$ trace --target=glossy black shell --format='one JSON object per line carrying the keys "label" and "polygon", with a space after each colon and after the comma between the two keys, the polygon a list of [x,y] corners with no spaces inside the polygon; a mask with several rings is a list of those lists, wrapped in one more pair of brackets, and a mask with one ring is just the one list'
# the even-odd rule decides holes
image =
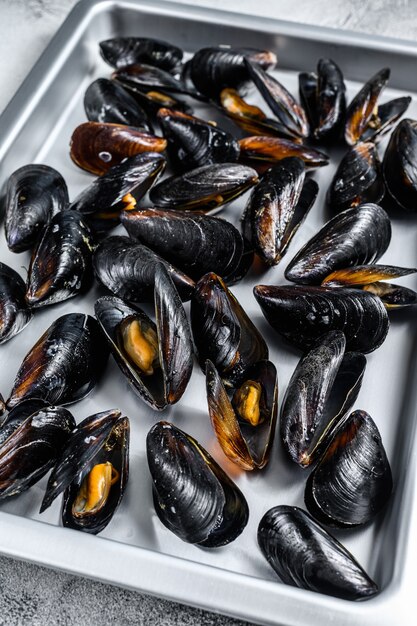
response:
{"label": "glossy black shell", "polygon": [[26,288],[23,280],[18,273],[4,263],[0,263],[0,344],[4,343],[23,330],[30,321],[32,317],[32,313],[25,300],[25,294]]}
{"label": "glossy black shell", "polygon": [[122,86],[111,80],[103,78],[99,78],[89,85],[85,93],[84,100],[84,106],[88,121],[107,123],[123,124],[136,127],[148,132],[152,132],[152,128],[145,112],[136,101]]}

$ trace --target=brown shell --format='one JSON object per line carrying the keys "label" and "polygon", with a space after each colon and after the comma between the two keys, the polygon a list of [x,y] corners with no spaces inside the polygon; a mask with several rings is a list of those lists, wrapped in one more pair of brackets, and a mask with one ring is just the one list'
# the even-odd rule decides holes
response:
{"label": "brown shell", "polygon": [[327,165],[329,161],[329,157],[324,153],[309,147],[280,137],[260,136],[253,136],[244,138],[239,141],[241,152],[241,159],[244,160],[268,162],[272,164],[287,157],[297,157],[304,161],[306,166],[313,167],[317,167]]}

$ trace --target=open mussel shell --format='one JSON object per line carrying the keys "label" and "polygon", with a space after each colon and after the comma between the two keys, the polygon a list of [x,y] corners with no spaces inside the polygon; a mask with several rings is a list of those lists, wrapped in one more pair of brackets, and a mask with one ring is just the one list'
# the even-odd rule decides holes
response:
{"label": "open mussel shell", "polygon": [[369,125],[373,123],[373,118],[378,107],[378,99],[390,76],[390,70],[387,68],[383,68],[368,80],[362,88],[350,103],[346,111],[345,132],[345,140],[349,145],[353,145],[362,140],[363,136]]}
{"label": "open mussel shell", "polygon": [[230,133],[222,130],[212,123],[200,119],[175,110],[160,108],[157,117],[164,135],[168,142],[168,149],[172,160],[181,171],[187,171],[202,166],[216,163],[233,162],[237,161],[240,152],[239,143]]}
{"label": "open mussel shell", "polygon": [[391,222],[385,211],[379,206],[375,204],[363,204],[356,207],[350,208],[338,214],[324,225],[319,232],[310,239],[295,256],[286,268],[285,276],[288,280],[302,284],[319,284],[333,271],[351,266],[375,263],[387,249],[391,239]]}
{"label": "open mussel shell", "polygon": [[246,59],[245,63],[249,74],[253,82],[271,109],[278,119],[292,136],[298,138],[307,138],[309,135],[309,126],[306,114],[303,108],[296,101],[287,89],[276,79],[263,70],[259,65]]}
{"label": "open mussel shell", "polygon": [[23,420],[13,419],[13,431],[2,443],[0,449],[0,499],[20,494],[29,488],[45,475],[54,463],[75,425],[75,421],[71,413],[63,407],[48,406],[37,409]]}
{"label": "open mussel shell", "polygon": [[20,252],[31,249],[36,242],[39,235],[43,228],[57,212],[65,208],[69,204],[67,185],[61,175],[54,169],[45,165],[32,164],[21,167],[12,174],[7,181],[5,201],[5,230],[7,245],[12,252]]}
{"label": "open mussel shell", "polygon": [[397,126],[392,134],[384,156],[383,165],[383,169],[386,186],[390,194],[401,207],[412,212],[417,212],[417,121],[410,119],[404,119]]}
{"label": "open mussel shell", "polygon": [[329,161],[329,157],[322,152],[308,146],[297,143],[281,137],[263,136],[251,136],[239,140],[241,154],[240,159],[253,163],[254,167],[265,163],[269,163],[273,164],[287,157],[297,157],[305,162],[306,167],[318,167],[327,165]]}
{"label": "open mussel shell", "polygon": [[185,113],[192,114],[193,110],[186,101],[171,93],[166,93],[160,90],[154,90],[151,88],[146,88],[142,91],[140,87],[135,86],[132,82],[119,77],[114,81],[119,84],[135,98],[136,102],[152,117],[156,115],[160,108],[168,108],[171,110],[177,110]]}
{"label": "open mussel shell", "polygon": [[99,78],[89,85],[84,96],[84,107],[88,120],[94,122],[122,124],[135,127],[149,133],[152,131],[147,115],[134,98],[122,86],[111,80],[103,78]]}
{"label": "open mussel shell", "polygon": [[200,279],[196,285],[191,301],[191,326],[200,364],[203,370],[208,359],[212,362],[227,386],[235,386],[244,380],[245,372],[248,368],[259,361],[268,359],[268,348],[262,336],[234,296],[226,286],[223,280],[214,273],[208,273]]}
{"label": "open mussel shell", "polygon": [[44,231],[32,255],[28,274],[26,296],[26,301],[32,308],[45,306],[66,300],[85,290],[92,280],[92,262],[93,241],[91,233],[80,212],[69,210],[56,214]]}
{"label": "open mussel shell", "polygon": [[378,587],[344,546],[322,527],[305,511],[297,507],[281,505],[269,510],[260,521],[258,529],[258,543],[263,555],[282,581],[286,584],[348,600],[362,600],[378,594]]}
{"label": "open mussel shell", "polygon": [[94,180],[86,189],[82,191],[72,203],[70,209],[80,211],[94,232],[105,232],[115,226],[119,221],[119,214],[122,209],[129,209],[135,206],[136,202],[140,200],[163,172],[166,165],[166,158],[160,153],[147,152],[128,158],[121,163],[110,168],[107,173]]}
{"label": "open mussel shell", "polygon": [[247,59],[265,69],[273,69],[277,61],[276,55],[272,52],[250,48],[228,48],[224,46],[199,49],[190,61],[189,74],[191,80],[199,92],[216,100],[223,88],[228,88],[240,89],[251,79],[244,59]]}
{"label": "open mussel shell", "polygon": [[242,256],[244,252],[244,241],[238,230],[230,223],[220,218],[171,210],[153,209],[126,210],[121,213],[121,220],[129,235],[147,246],[167,261],[174,264],[182,271],[196,281],[209,271],[213,271],[228,282],[233,280],[242,262]]}
{"label": "open mussel shell", "polygon": [[219,374],[211,361],[206,361],[206,384],[208,405],[210,418],[218,441],[225,455],[244,470],[262,469],[268,462],[274,436],[277,416],[278,388],[276,368],[271,362],[265,360],[257,363],[245,371],[244,380],[234,397],[233,404],[229,397]]}
{"label": "open mussel shell", "polygon": [[364,265],[333,271],[322,283],[322,285],[334,287],[345,286],[361,286],[370,284],[375,282],[402,277],[417,272],[417,268],[406,268],[393,266],[370,264],[372,265]]}
{"label": "open mussel shell", "polygon": [[254,288],[254,295],[260,306],[265,317],[272,327],[290,343],[304,350],[312,346],[319,337],[331,330],[342,330],[346,337],[347,350],[369,353],[379,347],[385,339],[389,328],[389,319],[382,300],[370,293],[356,289],[322,287],[292,286],[269,286],[259,285]]}
{"label": "open mussel shell", "polygon": [[5,264],[0,262],[0,344],[7,341],[23,330],[32,318],[32,313],[25,300],[25,295],[26,287],[24,281],[17,272]]}
{"label": "open mussel shell", "polygon": [[150,193],[150,199],[156,206],[169,209],[196,210],[207,212],[218,208],[238,197],[258,182],[258,175],[254,169],[237,163],[223,163],[202,166],[178,176],[174,176],[167,178],[155,186]]}
{"label": "open mussel shell", "polygon": [[314,138],[320,141],[334,140],[338,138],[345,118],[346,106],[346,98],[345,93],[346,89],[342,72],[336,63],[330,59],[320,59],[317,66],[317,94],[316,115],[317,123],[313,131]]}
{"label": "open mussel shell", "polygon": [[168,71],[172,70],[181,62],[183,55],[183,51],[179,48],[167,42],[157,39],[141,37],[118,37],[105,40],[99,43],[100,51],[103,58],[108,64],[115,68],[119,68],[137,63],[144,63],[155,66]]}
{"label": "open mussel shell", "polygon": [[390,465],[377,427],[371,417],[364,411],[359,410],[354,412],[340,424],[318,464],[309,477],[305,491],[305,503],[310,513],[321,522],[330,526],[349,527],[365,524],[374,518],[386,504],[390,497],[393,485]]}
{"label": "open mussel shell", "polygon": [[162,523],[182,540],[209,548],[219,547],[230,543],[240,535],[248,521],[249,511],[246,499],[236,485],[202,446],[193,438],[170,423],[161,421],[154,425],[149,432],[146,440],[148,464],[153,483],[153,494],[155,510]]}
{"label": "open mussel shell", "polygon": [[318,191],[318,185],[314,180],[305,181],[305,166],[299,158],[286,158],[271,168],[263,175],[260,182],[252,191],[243,216],[243,231],[246,237],[252,244],[256,252],[264,262],[270,265],[278,264],[286,250],[291,240],[315,201]]}
{"label": "open mussel shell", "polygon": [[147,247],[127,237],[119,236],[113,236],[105,239],[98,245],[93,257],[93,264],[95,275],[99,282],[116,296],[133,303],[148,302],[153,301],[155,274],[158,264],[164,264],[169,273],[183,301],[189,300],[194,289],[194,281]]}
{"label": "open mussel shell", "polygon": [[390,283],[378,282],[367,284],[362,287],[365,291],[372,293],[380,298],[387,309],[389,310],[407,307],[417,304],[417,293],[411,289],[403,286]]}
{"label": "open mussel shell", "polygon": [[285,448],[291,459],[302,467],[306,467],[316,460],[335,428],[354,403],[360,390],[366,364],[366,359],[362,353],[345,352],[346,340],[342,331],[331,331],[319,338],[312,349],[301,358],[290,380],[282,406],[280,419],[281,437]]}
{"label": "open mussel shell", "polygon": [[388,133],[399,119],[407,110],[413,98],[407,96],[394,99],[383,104],[379,105],[362,137],[362,141],[367,141],[378,142],[384,135]]}
{"label": "open mussel shell", "polygon": [[345,155],[339,165],[327,193],[327,202],[332,211],[338,212],[353,206],[357,206],[364,203],[379,203],[385,195],[385,188],[381,164],[375,144],[368,142],[361,142],[352,147]]}
{"label": "open mussel shell", "polygon": [[160,68],[143,63],[137,63],[119,68],[112,74],[112,78],[119,82],[126,88],[131,86],[145,93],[150,91],[157,92],[190,95],[194,96],[199,94],[190,93],[183,81],[176,78],[171,74]]}
{"label": "open mussel shell", "polygon": [[163,152],[167,146],[166,140],[162,137],[158,137],[144,132],[133,127],[120,124],[113,124],[94,122],[87,122],[77,126],[72,135],[70,145],[70,155],[73,161],[80,167],[96,175],[100,175],[108,171],[111,167],[127,158],[143,152]]}
{"label": "open mussel shell", "polygon": [[95,319],[88,315],[80,313],[71,313],[59,317],[46,331],[26,355],[16,376],[12,391],[6,405],[11,409],[24,399],[31,398],[43,399],[49,403],[60,405],[72,403],[84,398],[94,387],[106,366],[108,350],[102,339],[99,327]]}

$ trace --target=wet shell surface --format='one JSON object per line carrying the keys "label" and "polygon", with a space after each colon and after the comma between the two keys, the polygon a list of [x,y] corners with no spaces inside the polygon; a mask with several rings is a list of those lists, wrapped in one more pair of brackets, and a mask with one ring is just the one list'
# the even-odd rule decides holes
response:
{"label": "wet shell surface", "polygon": [[404,119],[397,126],[392,134],[384,156],[383,165],[383,169],[386,186],[390,194],[401,207],[412,212],[417,212],[417,121],[409,119]]}
{"label": "wet shell surface", "polygon": [[23,330],[32,318],[32,313],[25,300],[25,293],[26,289],[24,281],[17,272],[5,264],[0,262],[0,344],[7,341]]}
{"label": "wet shell surface", "polygon": [[141,37],[118,37],[101,41],[99,45],[101,54],[104,60],[113,67],[118,68],[137,63],[145,63],[156,66],[168,71],[173,69],[182,61],[183,53],[181,49],[167,42],[157,39]]}
{"label": "wet shell surface", "polygon": [[389,68],[383,68],[368,80],[362,88],[350,103],[346,111],[345,130],[345,139],[347,144],[353,145],[362,140],[364,134],[372,123],[375,112],[378,108],[378,100],[383,89],[388,81],[390,74]]}
{"label": "wet shell surface", "polygon": [[241,159],[257,165],[265,163],[269,163],[273,164],[287,157],[297,157],[303,161],[307,167],[318,167],[327,165],[329,161],[329,157],[324,153],[316,149],[281,137],[261,136],[251,136],[239,140],[241,155]]}
{"label": "wet shell surface", "polygon": [[84,107],[88,120],[93,122],[121,124],[138,128],[146,132],[152,132],[148,117],[145,112],[136,101],[122,86],[111,80],[103,78],[100,78],[90,84],[85,93],[84,100]]}

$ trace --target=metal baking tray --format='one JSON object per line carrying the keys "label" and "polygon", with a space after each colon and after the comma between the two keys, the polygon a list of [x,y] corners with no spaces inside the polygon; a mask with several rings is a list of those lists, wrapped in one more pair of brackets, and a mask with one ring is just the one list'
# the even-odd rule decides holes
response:
{"label": "metal baking tray", "polygon": [[[414,574],[417,551],[416,459],[417,455],[416,425],[417,388],[415,311],[392,314],[392,325],[386,342],[368,357],[368,366],[356,407],[365,409],[376,419],[394,472],[395,492],[387,509],[376,521],[364,529],[335,533],[381,586],[381,594],[367,602],[353,603],[282,585],[255,545],[257,524],[267,509],[280,503],[302,505],[306,473],[287,463],[277,437],[270,464],[262,473],[245,474],[229,464],[218,447],[208,419],[204,396],[204,379],[197,365],[189,387],[180,403],[162,414],[155,414],[133,395],[112,360],[101,383],[88,398],[72,407],[77,420],[102,409],[118,406],[131,418],[132,434],[130,482],[122,505],[106,530],[98,538],[59,527],[60,502],[40,517],[38,513],[46,478],[20,497],[0,504],[0,553],[259,623],[299,626],[332,623],[342,626],[412,624],[411,606],[416,579]],[[225,44],[264,47],[277,51],[279,61],[278,78],[295,93],[297,89],[297,71],[313,69],[319,57],[331,56],[344,69],[350,97],[375,71],[387,65],[393,70],[386,98],[410,93],[414,98],[408,114],[417,118],[417,44],[163,2],[84,1],[76,6],[0,118],[0,184],[16,168],[31,162],[44,162],[58,169],[68,181],[71,199],[90,182],[91,176],[75,167],[69,158],[68,145],[73,128],[85,119],[82,103],[85,88],[94,78],[111,72],[100,58],[97,42],[114,35],[145,35],[166,39],[191,52],[205,45]],[[248,527],[233,544],[213,551],[186,544],[161,525],[154,512],[145,453],[145,435],[156,419],[169,419],[198,439],[235,479],[247,497],[251,511]],[[324,195],[341,153],[334,150],[331,165],[313,174],[320,184],[320,196],[281,264],[265,273],[253,270],[246,279],[232,289],[266,338],[278,370],[281,398],[300,355],[283,344],[266,323],[251,293],[255,283],[281,283],[286,262],[325,221]],[[98,286],[85,298],[77,298],[38,312],[24,332],[0,348],[0,391],[7,396],[22,357],[56,317],[71,311],[92,312],[93,301],[100,293]],[[393,238],[383,262],[408,266],[417,266],[416,219],[411,215],[393,214]],[[0,258],[24,274],[28,265],[28,254],[15,255],[8,252],[2,233]],[[223,215],[237,224],[246,199],[241,199],[224,210]],[[408,277],[403,283],[416,288],[416,277]]]}

